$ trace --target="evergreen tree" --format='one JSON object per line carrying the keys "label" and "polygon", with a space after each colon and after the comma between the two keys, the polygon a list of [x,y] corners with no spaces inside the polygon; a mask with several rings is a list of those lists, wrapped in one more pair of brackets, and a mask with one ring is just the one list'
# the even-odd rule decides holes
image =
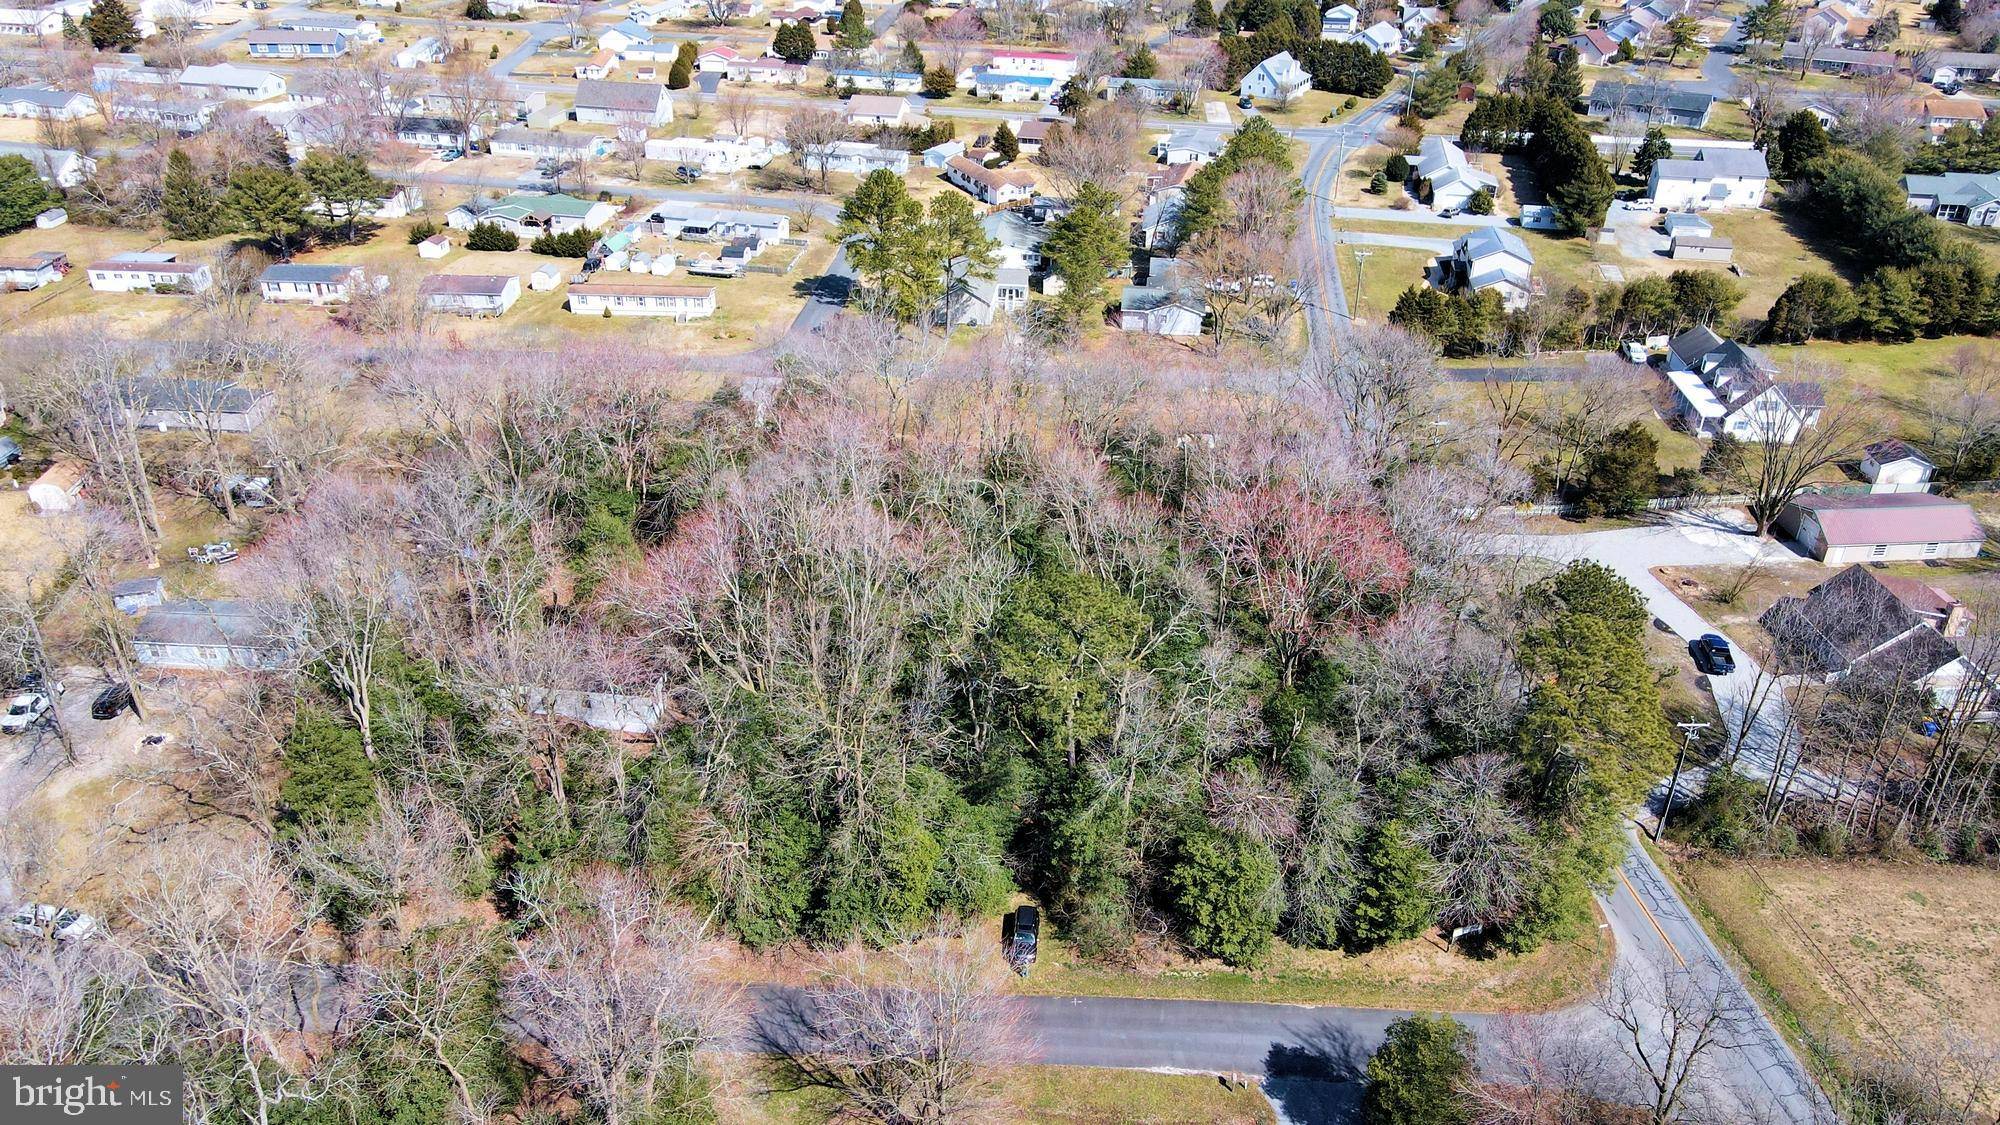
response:
{"label": "evergreen tree", "polygon": [[94,48],[100,50],[126,50],[138,44],[141,38],[133,13],[121,0],[96,0],[83,22],[83,28]]}
{"label": "evergreen tree", "polygon": [[926,68],[924,56],[914,40],[904,40],[899,61],[899,70],[913,74],[921,74]]}
{"label": "evergreen tree", "polygon": [[910,196],[903,178],[886,169],[878,169],[865,176],[845,202],[839,217],[838,235],[853,269],[881,294],[891,290],[894,277],[906,268],[908,239],[922,217],[921,205]]}
{"label": "evergreen tree", "polygon": [[1363,1099],[1363,1119],[1371,1125],[1465,1125],[1473,1119],[1465,1091],[1475,1076],[1476,1038],[1471,1030],[1448,1015],[1410,1015],[1389,1025],[1383,1043],[1367,1063],[1367,1085]]}
{"label": "evergreen tree", "polygon": [[670,68],[667,83],[668,89],[685,89],[691,85],[698,59],[698,50],[692,41],[682,41]]}
{"label": "evergreen tree", "polygon": [[941,65],[926,69],[923,74],[922,92],[925,96],[933,98],[947,98],[953,95],[957,89],[956,75],[948,68]]}
{"label": "evergreen tree", "polygon": [[1151,79],[1157,76],[1157,60],[1149,46],[1143,42],[1125,55],[1122,73],[1124,77],[1134,79]]}
{"label": "evergreen tree", "polygon": [[481,21],[494,19],[488,0],[468,0],[465,10],[465,17],[470,20]]}
{"label": "evergreen tree", "polygon": [[519,248],[519,236],[511,231],[492,223],[476,223],[468,233],[465,245],[468,250],[477,251],[510,252]]}
{"label": "evergreen tree", "polygon": [[1402,183],[1408,181],[1412,170],[1409,160],[1405,154],[1398,152],[1391,154],[1387,159],[1383,172],[1387,180],[1397,183]]}
{"label": "evergreen tree", "polygon": [[1377,171],[1371,178],[1367,189],[1370,193],[1379,195],[1386,194],[1389,184],[1388,178],[1384,172]]}
{"label": "evergreen tree", "polygon": [[1076,324],[1101,308],[1105,301],[1107,273],[1124,263],[1129,255],[1127,225],[1120,214],[1117,196],[1093,183],[1086,183],[1077,191],[1070,211],[1050,223],[1042,254],[1052,273],[1064,281],[1064,289],[1057,306],[1066,323]]}
{"label": "evergreen tree", "polygon": [[221,233],[223,225],[223,207],[221,198],[206,178],[198,173],[190,156],[180,148],[174,148],[169,154],[162,184],[161,214],[164,227],[172,238],[186,240],[203,240]]}
{"label": "evergreen tree", "polygon": [[1218,24],[1216,12],[1210,0],[1192,0],[1189,16],[1189,29],[1198,34],[1207,34],[1217,30]]}
{"label": "evergreen tree", "polygon": [[1642,423],[1634,422],[1612,433],[1590,459],[1578,499],[1583,514],[1590,516],[1628,516],[1643,510],[1646,502],[1657,494],[1657,441]]}
{"label": "evergreen tree", "polygon": [[1537,22],[1537,32],[1543,40],[1550,43],[1561,43],[1576,35],[1578,30],[1574,15],[1570,8],[1560,4],[1547,4],[1539,12]]}
{"label": "evergreen tree", "polygon": [[819,47],[811,26],[806,21],[794,21],[780,26],[774,37],[772,48],[774,54],[789,62],[802,65],[809,63]]}
{"label": "evergreen tree", "polygon": [[1352,950],[1363,951],[1418,936],[1436,920],[1437,908],[1432,888],[1435,864],[1428,851],[1412,840],[1408,825],[1393,817],[1376,826],[1364,853],[1365,876],[1345,926],[1344,942]]}
{"label": "evergreen tree", "polygon": [[1186,938],[1195,951],[1238,966],[1257,964],[1269,951],[1278,921],[1280,867],[1269,846],[1239,833],[1199,831],[1182,840],[1177,861],[1168,874],[1167,883]]}
{"label": "evergreen tree", "polygon": [[61,38],[67,45],[80,47],[89,45],[89,38],[83,27],[66,10],[61,17]]}
{"label": "evergreen tree", "polygon": [[1955,33],[1961,30],[1964,17],[1964,6],[1962,0],[1935,0],[1930,9],[1932,17],[1939,30]]}
{"label": "evergreen tree", "polygon": [[1469,197],[1466,207],[1467,213],[1483,216],[1492,214],[1494,209],[1494,198],[1491,190],[1486,188],[1480,188]]}
{"label": "evergreen tree", "polygon": [[1673,151],[1672,144],[1661,127],[1651,127],[1647,131],[1639,148],[1634,152],[1632,168],[1634,174],[1643,179],[1649,177],[1652,168],[1658,160],[1670,158]]}
{"label": "evergreen tree", "polygon": [[317,149],[308,153],[297,169],[321,212],[349,241],[353,241],[357,222],[369,206],[389,192],[390,186],[372,173],[365,159],[359,155],[337,155],[328,150]]}
{"label": "evergreen tree", "polygon": [[1801,109],[1788,116],[1778,130],[1776,142],[1779,157],[1773,166],[1774,175],[1781,179],[1789,179],[1800,174],[1812,163],[1828,153],[1832,147],[1832,142],[1820,120],[1812,113]]}
{"label": "evergreen tree", "polygon": [[354,825],[368,820],[377,806],[374,777],[358,731],[317,706],[306,706],[299,711],[279,750],[284,776],[279,789],[278,830],[287,839],[308,825]]}
{"label": "evergreen tree", "polygon": [[874,35],[868,23],[860,0],[846,0],[837,26],[836,45],[843,49],[858,50],[865,48],[872,42]]}
{"label": "evergreen tree", "polygon": [[1557,60],[1548,85],[1549,96],[1573,107],[1583,100],[1583,83],[1577,52],[1565,49]]}
{"label": "evergreen tree", "polygon": [[58,203],[61,198],[43,182],[33,165],[23,156],[11,154],[0,157],[0,233],[11,232],[31,224],[37,215]]}
{"label": "evergreen tree", "polygon": [[1018,139],[1008,123],[1002,120],[992,135],[992,149],[1006,163],[1011,163],[1019,159],[1020,151]]}
{"label": "evergreen tree", "polygon": [[225,205],[236,227],[257,235],[282,256],[289,256],[299,235],[307,228],[308,218],[305,209],[309,196],[305,183],[288,170],[255,163],[238,170],[232,178],[225,194]]}

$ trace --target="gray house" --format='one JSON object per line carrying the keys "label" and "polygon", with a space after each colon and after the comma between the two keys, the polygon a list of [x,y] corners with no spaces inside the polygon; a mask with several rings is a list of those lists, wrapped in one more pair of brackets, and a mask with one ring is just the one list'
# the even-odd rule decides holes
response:
{"label": "gray house", "polygon": [[138,413],[137,425],[165,432],[171,430],[194,430],[235,433],[252,433],[269,417],[275,404],[272,394],[229,381],[186,377],[142,377],[132,381],[130,403]]}
{"label": "gray house", "polygon": [[176,670],[214,671],[235,668],[258,669],[278,666],[286,649],[280,638],[271,632],[268,623],[247,603],[228,600],[163,603],[148,610],[139,620],[134,633],[134,652],[140,665]]}
{"label": "gray house", "polygon": [[1990,227],[2000,224],[2000,173],[1951,172],[1932,175],[1906,175],[1901,178],[1907,204],[1945,221],[1980,227]]}
{"label": "gray house", "polygon": [[1590,116],[1615,121],[1643,122],[1649,125],[1671,125],[1697,129],[1705,128],[1716,101],[1714,95],[1698,90],[1661,83],[1607,82],[1598,83],[1590,92],[1588,110]]}

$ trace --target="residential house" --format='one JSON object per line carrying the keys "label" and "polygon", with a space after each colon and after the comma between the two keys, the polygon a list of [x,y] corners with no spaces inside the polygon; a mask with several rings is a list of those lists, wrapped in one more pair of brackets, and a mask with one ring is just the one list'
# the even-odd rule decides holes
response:
{"label": "residential house", "polygon": [[1979,99],[1940,97],[1923,99],[1919,105],[1919,116],[1933,142],[1941,141],[1947,131],[1956,126],[1963,126],[1976,130],[1983,128],[1988,116],[1986,106]]}
{"label": "residential house", "polygon": [[1629,7],[1605,26],[1605,34],[1618,42],[1634,41],[1638,43],[1645,43],[1677,13],[1672,5],[1657,2]]}
{"label": "residential house", "polygon": [[1037,154],[1055,127],[1073,124],[1068,118],[1043,116],[1022,123],[1014,127],[1019,149],[1022,154],[1031,156]]}
{"label": "residential house", "polygon": [[943,323],[979,326],[990,325],[998,313],[1016,311],[1027,304],[1034,276],[1044,269],[1041,248],[1047,237],[1045,227],[1032,223],[1019,211],[1002,209],[983,218],[982,229],[995,246],[995,260],[990,277],[973,276],[962,261],[954,262],[941,316]]}
{"label": "residential house", "polygon": [[91,0],[58,0],[47,4],[11,4],[0,7],[0,35],[40,38],[61,36],[65,16],[79,25],[94,6]]}
{"label": "residential house", "polygon": [[1127,98],[1143,108],[1154,108],[1171,104],[1181,93],[1174,82],[1164,79],[1139,79],[1110,76],[1101,80],[1100,97],[1105,100]]}
{"label": "residential house", "polygon": [[28,87],[8,87],[0,90],[0,116],[63,121],[74,120],[95,113],[98,107],[96,101],[89,95],[42,86]]}
{"label": "residential house", "polygon": [[714,287],[678,284],[655,277],[599,271],[586,282],[572,284],[568,291],[570,312],[580,315],[661,317],[683,322],[713,316],[716,307]]}
{"label": "residential house", "polygon": [[421,281],[419,289],[429,310],[436,312],[476,316],[499,316],[509,310],[519,299],[521,290],[519,277],[509,275],[457,275],[443,274],[428,276]]}
{"label": "residential house", "polygon": [[634,21],[625,21],[612,25],[597,34],[596,43],[600,50],[622,54],[632,47],[653,43],[654,36],[650,28]]}
{"label": "residential house", "polygon": [[1929,492],[1936,466],[1925,454],[1903,441],[1891,438],[1875,442],[1865,447],[1859,471],[1870,483],[1872,493]]}
{"label": "residential house", "polygon": [[1582,65],[1602,67],[1611,64],[1619,49],[1619,43],[1600,29],[1588,29],[1571,38],[1568,43]]}
{"label": "residential house", "polygon": [[653,138],[646,142],[644,150],[646,159],[680,167],[699,169],[703,175],[729,175],[747,169],[763,168],[786,150],[785,146],[757,137],[748,138],[720,137]]}
{"label": "residential house", "polygon": [[857,94],[847,100],[842,111],[849,124],[859,128],[880,127],[910,127],[924,124],[928,120],[921,109],[908,98],[871,94]]}
{"label": "residential house", "polygon": [[469,230],[482,223],[496,225],[526,239],[546,233],[560,234],[578,230],[599,230],[616,218],[619,208],[608,201],[586,200],[560,193],[523,193],[511,194],[491,202],[469,201],[447,212],[446,225],[453,229]]}
{"label": "residential house", "polygon": [[966,155],[967,147],[964,141],[956,139],[940,143],[924,150],[921,155],[924,168],[941,171],[945,167],[952,158]]}
{"label": "residential house", "polygon": [[276,401],[270,392],[247,387],[232,381],[187,377],[144,376],[130,382],[130,403],[136,426],[165,432],[177,430],[243,434],[253,433],[270,416]]}
{"label": "residential house", "polygon": [[1342,3],[1329,8],[1323,12],[1319,38],[1336,42],[1345,42],[1359,30],[1359,20],[1360,14],[1357,9],[1348,4]]}
{"label": "residential house", "polygon": [[[355,214],[381,220],[393,220],[407,217],[413,209],[422,208],[423,196],[420,187],[393,188],[385,194],[374,199],[359,201],[355,206]],[[309,202],[304,208],[309,214],[327,215],[329,209],[323,201],[316,199]]]}
{"label": "residential house", "polygon": [[1442,8],[1403,3],[1399,5],[1397,25],[1401,30],[1406,42],[1413,45],[1429,28],[1443,24],[1446,18]]}
{"label": "residential house", "polygon": [[136,251],[121,254],[85,267],[90,289],[101,292],[131,292],[140,291],[184,294],[204,292],[213,285],[213,275],[207,263],[179,261],[177,253]]}
{"label": "residential house", "polygon": [[1723,210],[1760,207],[1764,199],[1769,174],[1764,152],[1754,149],[1702,148],[1691,158],[1664,158],[1655,161],[1648,179],[1648,194],[1658,207],[1673,210]]}
{"label": "residential house", "polygon": [[1705,261],[1726,264],[1733,259],[1733,243],[1730,239],[1707,235],[1684,234],[1672,236],[1669,243],[1669,257],[1674,260]]}
{"label": "residential house", "polygon": [[341,31],[330,29],[307,29],[263,28],[250,31],[243,39],[250,57],[254,59],[296,59],[337,58],[345,55],[351,47],[351,37]]}
{"label": "residential house", "polygon": [[1930,73],[1919,76],[1939,86],[1978,82],[1990,82],[2000,75],[2000,54],[1980,52],[1940,51],[1930,54]]}
{"label": "residential house", "polygon": [[1890,493],[1858,495],[1803,494],[1786,505],[1775,524],[1779,532],[1793,539],[1804,552],[1832,567],[1851,563],[1973,558],[1980,554],[1986,535],[1973,509],[1965,503],[1926,493]]}
{"label": "residential house", "polygon": [[1176,338],[1191,338],[1200,336],[1207,309],[1202,287],[1182,277],[1176,259],[1153,256],[1149,261],[1145,284],[1127,284],[1121,291],[1116,323],[1119,330]]}
{"label": "residential house", "polygon": [[396,133],[397,141],[412,147],[435,152],[461,148],[467,141],[477,142],[483,138],[486,129],[480,122],[474,121],[462,129],[459,119],[446,117],[412,116],[404,118]]}
{"label": "residential house", "polygon": [[696,0],[636,0],[626,9],[629,22],[643,26],[651,26],[667,20],[687,19],[696,14]]}
{"label": "residential house", "polygon": [[1449,254],[1437,260],[1434,282],[1440,288],[1456,291],[1480,292],[1490,290],[1499,291],[1504,306],[1511,309],[1523,306],[1533,293],[1533,255],[1519,236],[1502,228],[1482,227],[1459,237]]}
{"label": "residential house", "polygon": [[1663,83],[1634,83],[1603,81],[1593,86],[1588,99],[1588,115],[1617,122],[1623,121],[1656,125],[1670,125],[1696,129],[1706,128],[1716,100],[1715,96],[1703,90],[1679,87]]}
{"label": "residential house", "polygon": [[1414,173],[1421,185],[1419,195],[1433,211],[1463,210],[1474,195],[1484,190],[1491,197],[1497,193],[1498,185],[1497,177],[1473,165],[1458,144],[1444,136],[1426,136],[1421,142]]}
{"label": "residential house", "polygon": [[907,149],[882,147],[868,142],[849,141],[834,143],[829,154],[827,166],[830,171],[862,176],[877,170],[888,170],[900,176],[907,174],[910,168],[910,154]]}
{"label": "residential house", "polygon": [[831,74],[836,90],[850,94],[861,92],[892,94],[918,94],[922,88],[922,75],[916,72],[859,68],[836,69]]}
{"label": "residential house", "polygon": [[1078,56],[1069,52],[1011,49],[995,50],[986,65],[988,71],[1000,74],[1045,77],[1060,83],[1074,76],[1078,70]]}
{"label": "residential house", "polygon": [[997,207],[1029,199],[1033,192],[1034,179],[1027,171],[1011,168],[991,169],[960,155],[947,162],[945,176],[948,181],[983,202]]}
{"label": "residential house", "polygon": [[1178,233],[1179,218],[1185,199],[1185,188],[1177,184],[1150,191],[1141,209],[1136,225],[1135,240],[1140,247],[1149,251],[1170,243]]}
{"label": "residential house", "polygon": [[1931,175],[1908,174],[1901,177],[1907,204],[1945,221],[1980,227],[2000,226],[2000,173],[1953,172]]}
{"label": "residential house", "polygon": [[391,61],[397,69],[413,69],[444,62],[450,51],[441,38],[433,36],[425,36],[395,52]]}
{"label": "residential house", "polygon": [[1781,61],[1786,68],[1796,69],[1806,67],[1821,73],[1846,76],[1859,75],[1886,75],[1895,73],[1900,65],[1893,52],[1830,46],[1813,49],[1798,41],[1787,41],[1782,48]]}
{"label": "residential house", "polygon": [[1724,340],[1707,326],[1696,326],[1669,340],[1665,375],[1676,393],[1678,418],[1688,432],[1700,439],[1726,433],[1742,441],[1791,444],[1804,429],[1816,425],[1825,406],[1824,389],[1812,381],[1776,381],[1777,367],[1759,350],[1732,340]]}
{"label": "residential house", "polygon": [[351,42],[369,44],[381,42],[383,37],[378,24],[369,19],[345,14],[305,10],[296,14],[282,17],[276,21],[276,26],[283,29],[306,31],[335,31],[347,37]]}
{"label": "residential house", "polygon": [[806,67],[780,58],[767,56],[741,61],[731,65],[726,74],[729,81],[757,85],[797,85],[803,82],[806,72]]}
{"label": "residential house", "polygon": [[0,289],[7,291],[21,291],[38,289],[53,283],[69,272],[70,264],[66,254],[60,251],[37,251],[22,257],[0,257]]}
{"label": "residential house", "polygon": [[1310,89],[1312,76],[1287,52],[1282,52],[1260,62],[1246,74],[1239,85],[1239,90],[1243,95],[1274,101],[1286,101],[1294,99]]}
{"label": "residential house", "polygon": [[588,79],[577,82],[573,116],[578,123],[616,125],[638,122],[651,127],[665,124],[672,120],[672,99],[666,87],[658,84]]}
{"label": "residential house", "polygon": [[493,155],[516,158],[566,160],[604,157],[612,151],[612,139],[603,135],[561,131],[556,129],[535,129],[522,126],[508,126],[495,131],[488,147]]}
{"label": "residential house", "polygon": [[240,668],[257,669],[278,667],[287,647],[266,618],[249,603],[231,600],[166,602],[149,609],[138,621],[133,634],[134,656],[138,663],[148,667],[187,671],[220,671]]}
{"label": "residential house", "polygon": [[776,213],[719,207],[695,203],[666,202],[658,205],[639,226],[646,233],[694,241],[721,242],[749,239],[760,248],[790,237],[790,221],[787,216]]}
{"label": "residential house", "polygon": [[308,303],[314,305],[344,303],[351,298],[355,285],[363,279],[364,272],[359,265],[328,263],[311,264],[293,263],[274,263],[263,271],[258,280],[261,298],[268,303]]}
{"label": "residential house", "polygon": [[588,60],[577,65],[572,75],[578,79],[605,79],[618,69],[620,58],[616,52],[607,49],[599,51]]}
{"label": "residential house", "polygon": [[734,48],[724,44],[715,44],[698,51],[695,66],[697,73],[725,73],[733,63],[744,61],[745,57]]}
{"label": "residential house", "polygon": [[[1863,670],[1879,671],[1932,694],[1940,707],[1955,708],[1969,683],[1978,693],[1976,707],[1982,707],[1992,687],[1985,673],[1973,664],[1961,646],[1975,616],[1957,597],[1920,579],[1886,575],[1855,562],[1801,597],[1780,598],[1759,619],[1774,640],[1773,660],[1779,675],[1810,676],[1831,683]],[[1942,526],[1947,516],[1934,516]]]}
{"label": "residential house", "polygon": [[1179,130],[1163,137],[1154,144],[1151,151],[1162,163],[1170,166],[1184,164],[1205,164],[1220,154],[1228,139],[1220,134],[1185,130]]}
{"label": "residential house", "polygon": [[1800,39],[1808,39],[1832,46],[1849,46],[1866,40],[1873,22],[1854,7],[1839,0],[1826,0],[1804,16],[1797,24]]}
{"label": "residential house", "polygon": [[1407,48],[1407,42],[1403,31],[1395,24],[1385,21],[1378,21],[1353,37],[1352,42],[1361,44],[1378,54],[1393,56],[1402,54]]}
{"label": "residential house", "polygon": [[0,155],[18,155],[28,160],[42,179],[56,187],[71,188],[80,184],[96,171],[97,160],[70,149],[50,148],[24,142],[0,142]]}
{"label": "residential house", "polygon": [[283,96],[287,93],[286,79],[269,71],[226,64],[189,66],[182,71],[179,80],[181,88],[231,100],[262,101]]}
{"label": "residential house", "polygon": [[158,575],[115,582],[110,590],[114,609],[136,617],[142,610],[161,605],[164,600],[164,581]]}
{"label": "residential house", "polygon": [[39,514],[48,515],[74,510],[85,489],[90,475],[87,463],[75,458],[63,456],[55,459],[27,488],[28,498]]}
{"label": "residential house", "polygon": [[192,97],[129,95],[120,98],[112,104],[111,116],[114,121],[149,125],[183,134],[197,133],[207,128],[219,106],[216,100]]}

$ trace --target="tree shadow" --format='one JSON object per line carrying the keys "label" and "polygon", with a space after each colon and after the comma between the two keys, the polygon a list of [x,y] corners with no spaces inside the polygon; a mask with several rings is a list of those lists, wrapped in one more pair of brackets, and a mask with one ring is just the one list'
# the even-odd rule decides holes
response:
{"label": "tree shadow", "polygon": [[1351,1027],[1330,1021],[1303,1028],[1290,1029],[1292,1041],[1272,1044],[1266,1056],[1264,1089],[1288,1121],[1316,1125],[1346,1125],[1361,1122],[1362,1079],[1373,1046]]}

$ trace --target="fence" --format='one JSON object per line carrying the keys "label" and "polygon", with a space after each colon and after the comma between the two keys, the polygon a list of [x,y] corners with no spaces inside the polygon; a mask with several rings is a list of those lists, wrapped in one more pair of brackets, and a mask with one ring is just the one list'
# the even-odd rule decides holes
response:
{"label": "fence", "polygon": [[758,260],[747,263],[745,269],[749,272],[783,275],[791,273],[807,252],[805,240],[781,239],[779,245],[794,247],[790,256],[781,261],[770,261]]}
{"label": "fence", "polygon": [[[1643,507],[1649,511],[1677,511],[1746,504],[1753,498],[1743,494],[1725,494],[1721,495],[1699,495],[1679,497],[1660,497],[1647,500]],[[1529,504],[1512,506],[1506,510],[1522,516],[1555,515],[1569,515],[1577,513],[1582,505],[1572,502],[1543,501]]]}

